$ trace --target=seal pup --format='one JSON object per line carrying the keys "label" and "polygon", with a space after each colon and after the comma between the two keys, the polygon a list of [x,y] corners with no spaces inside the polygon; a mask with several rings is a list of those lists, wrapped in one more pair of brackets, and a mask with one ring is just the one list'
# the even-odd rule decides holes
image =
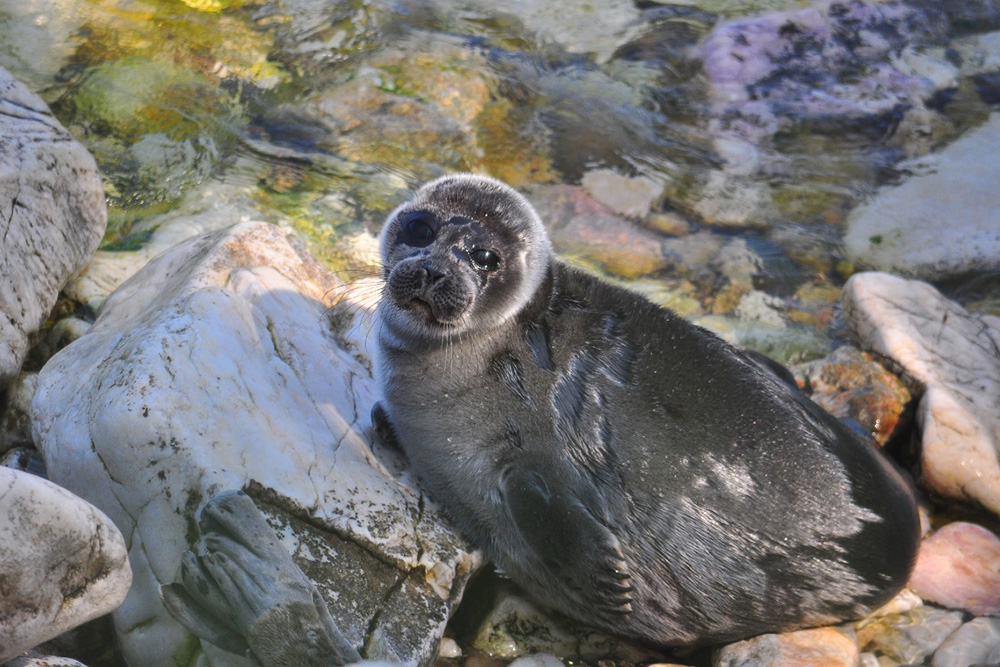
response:
{"label": "seal pup", "polygon": [[496,179],[459,174],[431,181],[389,216],[380,238],[385,288],[378,309],[378,371],[385,399],[374,411],[375,427],[393,433],[425,488],[465,534],[491,557],[498,569],[542,603],[588,625],[659,646],[701,645],[825,624],[862,615],[884,603],[903,587],[912,566],[920,534],[914,498],[899,474],[864,438],[818,407],[772,366],[635,294],[573,268],[554,257],[540,217],[521,195]]}

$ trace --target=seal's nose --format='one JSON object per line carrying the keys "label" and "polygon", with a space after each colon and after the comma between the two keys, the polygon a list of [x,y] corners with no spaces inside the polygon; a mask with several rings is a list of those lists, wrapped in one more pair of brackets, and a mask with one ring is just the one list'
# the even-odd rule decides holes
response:
{"label": "seal's nose", "polygon": [[430,285],[435,283],[446,275],[436,268],[430,260],[426,260],[422,267],[426,276],[426,283]]}

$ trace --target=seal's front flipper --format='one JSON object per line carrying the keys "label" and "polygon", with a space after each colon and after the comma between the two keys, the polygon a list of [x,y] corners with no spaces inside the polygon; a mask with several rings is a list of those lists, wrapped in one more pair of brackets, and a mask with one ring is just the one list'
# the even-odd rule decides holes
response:
{"label": "seal's front flipper", "polygon": [[512,469],[502,478],[502,492],[512,519],[548,577],[561,583],[562,590],[571,592],[575,602],[610,620],[632,612],[630,574],[617,538],[596,516],[594,511],[582,499],[591,496],[579,487],[590,483],[578,478],[571,483],[559,480],[558,474],[544,475],[533,469]]}
{"label": "seal's front flipper", "polygon": [[193,549],[182,556],[181,582],[161,587],[161,596],[167,609],[176,620],[200,637],[228,651],[250,657],[265,667],[299,664],[303,667],[332,667],[360,661],[361,657],[341,634],[316,588],[282,547],[251,499],[241,492],[227,492],[210,499],[201,512],[198,524],[202,534]]}

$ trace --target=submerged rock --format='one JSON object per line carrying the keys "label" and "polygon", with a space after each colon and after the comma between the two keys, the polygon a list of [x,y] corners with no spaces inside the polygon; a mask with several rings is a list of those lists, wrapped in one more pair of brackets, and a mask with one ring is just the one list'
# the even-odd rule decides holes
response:
{"label": "submerged rock", "polygon": [[27,353],[33,338],[47,318],[61,289],[73,274],[83,268],[101,240],[107,221],[102,185],[95,161],[53,117],[44,102],[0,68],[0,247],[0,261],[4,277],[0,282],[0,355],[0,390],[15,378]]}
{"label": "submerged rock", "polygon": [[[32,412],[35,432],[53,480],[77,490],[106,511],[125,532],[137,583],[113,620],[126,661],[154,667],[194,661],[200,650],[195,640],[166,614],[157,593],[158,585],[176,581],[182,554],[194,541],[194,512],[211,496],[232,488],[249,492],[297,564],[318,587],[345,636],[364,656],[427,664],[433,656],[447,619],[478,559],[405,476],[397,481],[398,465],[391,452],[370,446],[368,413],[377,395],[368,353],[365,305],[350,298],[366,289],[349,290],[281,230],[262,223],[247,223],[192,238],[158,257],[107,298],[91,331],[58,353],[42,370]],[[236,660],[207,647],[213,664]],[[349,306],[330,310],[341,298]]]}
{"label": "submerged rock", "polygon": [[844,240],[845,247],[852,260],[879,269],[910,276],[937,278],[974,271],[1000,271],[1000,201],[995,193],[1000,178],[1000,160],[995,159],[1000,147],[1000,113],[994,113],[986,124],[968,133],[939,152],[900,165],[900,169],[911,174],[899,185],[885,187],[871,200],[856,209],[849,217]]}
{"label": "submerged rock", "polygon": [[871,272],[854,274],[845,285],[842,298],[846,321],[863,348],[892,363],[913,392],[921,397],[916,417],[921,430],[921,469],[923,480],[932,491],[949,497],[975,501],[996,512],[1000,512],[1000,354],[1000,318],[974,316],[926,283],[907,280],[883,273]]}
{"label": "submerged rock", "polygon": [[667,263],[662,251],[660,239],[655,233],[629,222],[605,205],[588,195],[583,188],[567,185],[534,186],[525,193],[551,234],[553,246],[560,254],[583,257],[599,265],[610,273],[627,278],[635,278],[655,272],[665,267]]}
{"label": "submerged rock", "polygon": [[118,607],[128,591],[132,578],[123,537],[106,516],[65,489],[33,475],[0,466],[0,592],[0,662],[18,656],[24,651]]}
{"label": "submerged rock", "polygon": [[916,565],[908,585],[921,597],[949,608],[966,610],[978,616],[1000,614],[1000,538],[982,526],[965,522],[954,522],[944,526],[921,543]]}
{"label": "submerged rock", "polygon": [[946,27],[943,17],[931,16],[903,2],[870,3],[857,0],[850,2],[833,0],[796,10],[768,13],[719,24],[702,44],[701,52],[716,108],[714,113],[726,135],[755,143],[795,124],[804,123],[824,132],[844,131],[866,133],[874,139],[887,133],[909,107],[923,108],[923,100],[934,91],[932,80],[899,70],[893,59],[909,42],[931,35],[942,35]]}
{"label": "submerged rock", "polygon": [[634,219],[641,219],[647,216],[663,197],[663,185],[645,176],[626,176],[609,169],[597,169],[586,173],[581,182],[584,189],[596,200],[623,216]]}

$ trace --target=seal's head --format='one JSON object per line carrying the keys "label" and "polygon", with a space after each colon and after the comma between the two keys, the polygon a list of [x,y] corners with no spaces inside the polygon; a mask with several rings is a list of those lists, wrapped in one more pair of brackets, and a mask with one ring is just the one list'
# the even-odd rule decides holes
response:
{"label": "seal's head", "polygon": [[384,323],[403,336],[427,340],[444,340],[451,336],[494,328],[509,320],[527,304],[545,276],[551,252],[547,235],[534,209],[519,193],[495,179],[469,174],[445,176],[423,186],[409,202],[396,209],[388,219],[381,234],[380,245],[386,287],[380,309]]}

